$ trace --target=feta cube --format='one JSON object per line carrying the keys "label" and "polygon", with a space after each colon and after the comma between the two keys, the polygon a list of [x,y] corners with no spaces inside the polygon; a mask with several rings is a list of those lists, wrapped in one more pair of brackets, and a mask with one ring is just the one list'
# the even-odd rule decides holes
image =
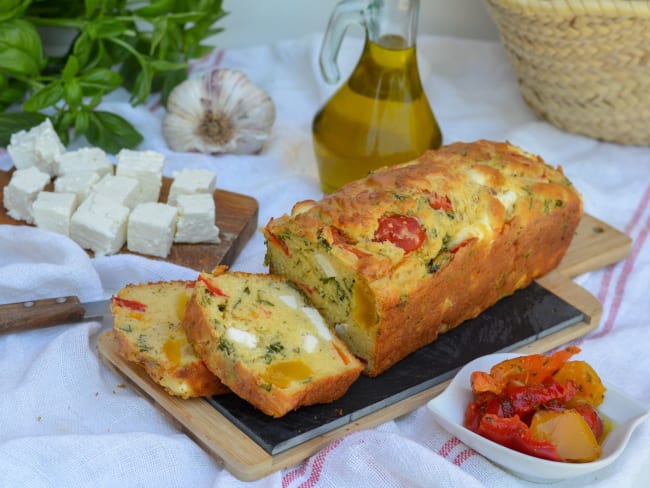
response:
{"label": "feta cube", "polygon": [[138,180],[129,177],[113,175],[108,174],[104,176],[95,186],[88,198],[92,198],[96,201],[102,200],[108,203],[122,205],[132,209],[139,203],[138,199],[139,195],[140,184]]}
{"label": "feta cube", "polygon": [[153,151],[138,151],[123,149],[117,154],[116,175],[134,178],[140,182],[140,188],[139,192],[138,203],[149,202],[157,202],[160,195],[165,156],[163,154]]}
{"label": "feta cube", "polygon": [[95,172],[91,171],[79,171],[57,177],[54,181],[54,191],[62,193],[74,193],[77,197],[77,202],[83,202],[93,190],[100,179],[99,175]]}
{"label": "feta cube", "polygon": [[126,241],[127,222],[130,210],[125,206],[101,200],[95,201],[92,197],[82,203],[72,216],[70,228],[70,237],[83,248],[93,251],[97,257],[114,254],[121,250]]}
{"label": "feta cube", "polygon": [[181,194],[190,194],[207,193],[211,194],[215,191],[216,183],[216,175],[211,171],[203,169],[198,169],[184,168],[175,175],[170,187],[167,203],[171,205],[176,205],[177,196]]}
{"label": "feta cube", "polygon": [[34,222],[37,227],[41,228],[69,236],[70,232],[70,223],[72,215],[77,206],[77,195],[74,193],[60,193],[45,191],[41,191],[34,202],[32,208]]}
{"label": "feta cube", "polygon": [[165,257],[169,254],[173,241],[176,228],[177,216],[177,208],[163,203],[151,202],[146,202],[136,205],[129,217],[127,228],[127,246],[130,251],[160,257]]}
{"label": "feta cube", "polygon": [[17,220],[22,220],[28,223],[33,223],[32,205],[38,194],[43,190],[50,180],[49,174],[42,172],[34,166],[23,169],[18,169],[14,171],[9,183],[4,190],[3,203],[8,215]]}
{"label": "feta cube", "polygon": [[41,171],[51,176],[55,175],[55,158],[59,155],[65,152],[65,148],[53,127],[50,119],[46,119],[44,122],[26,131],[20,131],[11,135],[9,144],[6,149],[16,169],[26,169],[30,167],[35,167]]}
{"label": "feta cube", "polygon": [[175,238],[175,242],[184,243],[194,243],[205,242],[216,243],[220,242],[219,236],[220,230],[215,224],[215,206],[213,195],[209,194],[197,194],[193,195],[179,195],[177,199],[178,215],[178,223]]}
{"label": "feta cube", "polygon": [[89,147],[63,153],[56,157],[56,175],[61,176],[82,171],[86,172],[89,171],[95,172],[100,178],[106,175],[113,173],[113,164],[106,154],[102,149],[94,147]]}

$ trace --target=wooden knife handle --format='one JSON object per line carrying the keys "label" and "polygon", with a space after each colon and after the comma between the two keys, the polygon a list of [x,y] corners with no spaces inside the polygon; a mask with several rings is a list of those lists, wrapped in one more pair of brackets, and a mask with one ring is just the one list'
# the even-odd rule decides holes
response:
{"label": "wooden knife handle", "polygon": [[68,322],[73,322],[81,320],[85,314],[85,310],[76,296],[67,296],[48,299],[44,299],[10,304],[0,305],[0,333],[8,333],[34,329],[57,325]]}

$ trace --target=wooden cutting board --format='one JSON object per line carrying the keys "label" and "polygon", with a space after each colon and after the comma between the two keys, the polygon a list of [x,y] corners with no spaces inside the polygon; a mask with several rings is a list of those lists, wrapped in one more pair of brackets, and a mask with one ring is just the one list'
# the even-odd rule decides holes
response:
{"label": "wooden cutting board", "polygon": [[[141,368],[125,361],[117,355],[113,346],[111,333],[107,332],[100,337],[97,347],[105,363],[124,376],[135,389],[139,391],[169,417],[207,452],[222,463],[233,475],[243,480],[255,480],[278,470],[293,466],[317,452],[334,440],[350,432],[371,428],[404,414],[424,404],[444,389],[448,380],[439,383],[366,415],[351,420],[336,428],[274,455],[269,453],[217,410],[205,399],[182,400],[170,396],[150,380]],[[537,282],[574,307],[582,313],[582,319],[565,328],[511,350],[528,354],[545,352],[580,337],[595,328],[600,320],[602,311],[600,303],[592,295],[572,281],[571,277],[614,263],[626,257],[630,250],[631,240],[619,231],[589,215],[584,216],[570,249],[558,269]],[[269,417],[268,422],[275,421]]]}
{"label": "wooden cutting board", "polygon": [[[215,223],[220,229],[220,242],[215,244],[200,243],[194,244],[174,244],[168,256],[164,258],[146,255],[150,259],[163,260],[200,271],[204,270],[210,271],[218,264],[225,264],[230,265],[257,229],[258,219],[258,202],[252,197],[219,189],[214,192],[216,214]],[[8,216],[4,205],[0,205],[0,224],[19,225],[29,225],[22,221],[16,220]],[[4,197],[4,189],[10,180],[13,171],[0,171],[0,203]],[[172,179],[165,177],[163,179],[159,201],[166,202]],[[137,254],[129,252],[125,245],[119,253],[128,254]],[[46,189],[51,190],[53,185],[51,183]],[[89,256],[93,255],[92,251],[88,251]]]}

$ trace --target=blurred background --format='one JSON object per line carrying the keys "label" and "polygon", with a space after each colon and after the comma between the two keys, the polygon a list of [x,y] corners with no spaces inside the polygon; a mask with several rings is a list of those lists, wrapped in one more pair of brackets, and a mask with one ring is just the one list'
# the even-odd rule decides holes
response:
{"label": "blurred background", "polygon": [[[282,40],[297,38],[315,32],[324,32],[331,13],[338,0],[224,0],[223,8],[230,13],[218,24],[226,30],[213,39],[214,44],[222,48],[242,47],[270,43]],[[498,36],[496,28],[489,17],[482,0],[421,0],[418,34],[432,34],[464,38],[497,40]],[[359,28],[352,27],[349,34],[362,35],[363,31]]]}

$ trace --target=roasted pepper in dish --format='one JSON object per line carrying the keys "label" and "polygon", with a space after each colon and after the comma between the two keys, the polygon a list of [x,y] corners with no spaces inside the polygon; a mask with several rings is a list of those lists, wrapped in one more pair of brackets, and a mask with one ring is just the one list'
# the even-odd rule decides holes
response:
{"label": "roasted pepper in dish", "polygon": [[523,453],[549,460],[569,462],[588,462],[598,459],[602,452],[600,444],[604,436],[603,420],[596,408],[604,400],[605,388],[593,368],[584,361],[568,361],[572,356],[581,351],[578,347],[570,346],[549,356],[538,354],[523,356],[501,362],[491,368],[490,372],[474,371],[471,376],[473,399],[468,405],[465,412],[464,425],[471,430],[495,442]]}

